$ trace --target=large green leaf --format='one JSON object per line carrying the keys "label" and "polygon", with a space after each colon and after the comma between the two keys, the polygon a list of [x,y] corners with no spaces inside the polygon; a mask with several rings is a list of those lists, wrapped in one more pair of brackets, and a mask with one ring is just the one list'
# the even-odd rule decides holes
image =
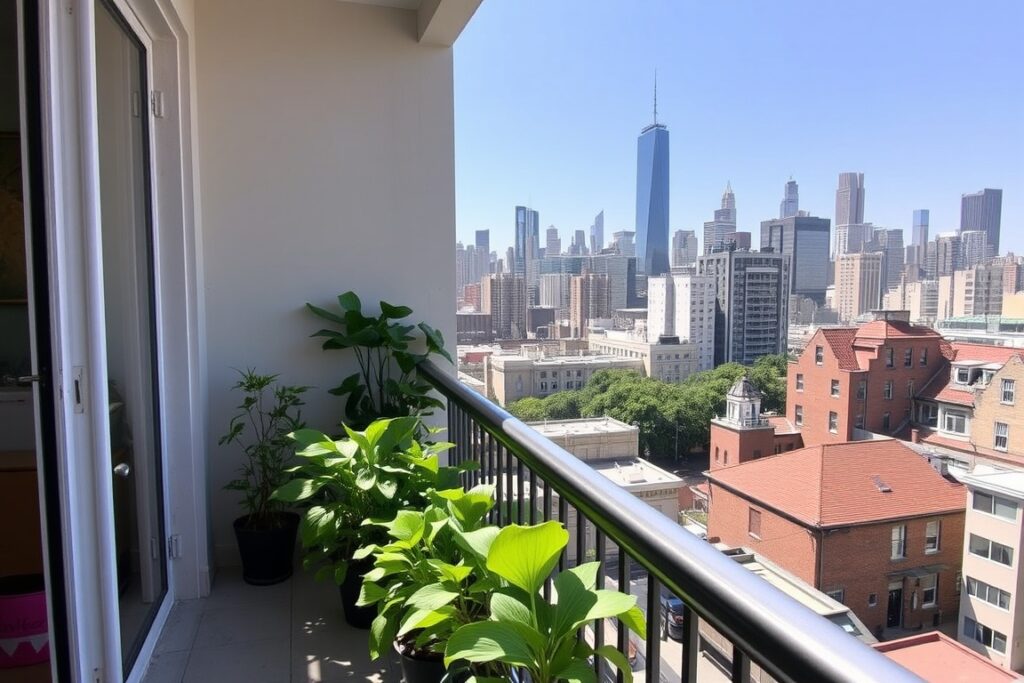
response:
{"label": "large green leaf", "polygon": [[338,296],[338,302],[343,309],[347,311],[359,311],[362,307],[359,297],[352,291],[348,291]]}
{"label": "large green leaf", "polygon": [[487,526],[470,532],[454,531],[454,536],[458,545],[472,556],[479,563],[485,563],[494,541],[501,531],[497,527]]}
{"label": "large green leaf", "polygon": [[520,623],[533,628],[533,619],[529,606],[513,596],[499,592],[495,592],[491,595],[490,606],[491,618],[498,621]]}
{"label": "large green leaf", "polygon": [[319,317],[340,324],[344,324],[343,318],[322,308],[316,306],[312,304],[308,303],[306,305],[309,310]]}
{"label": "large green leaf", "polygon": [[486,662],[499,661],[516,666],[530,666],[534,664],[536,656],[528,641],[513,624],[493,621],[471,622],[462,626],[452,634],[446,646],[444,662],[446,667],[452,662],[461,659],[471,662]]}
{"label": "large green leaf", "polygon": [[376,472],[371,468],[365,467],[357,472],[356,481],[356,486],[362,490],[368,490],[374,487],[376,483]]}
{"label": "large green leaf", "polygon": [[632,673],[632,669],[626,656],[615,647],[611,645],[605,645],[594,649],[595,656],[600,656],[606,659],[621,672],[625,683],[632,683],[633,678]]}
{"label": "large green leaf", "polygon": [[431,610],[439,608],[449,604],[459,597],[459,593],[445,589],[444,587],[438,584],[431,584],[422,587],[409,597],[406,603],[408,607],[415,609]]}
{"label": "large green leaf", "polygon": [[554,679],[558,681],[565,681],[568,683],[596,683],[596,675],[590,664],[585,660],[576,659],[572,661],[565,667],[554,674]]}
{"label": "large green leaf", "polygon": [[[592,566],[599,563],[589,563],[559,573],[555,578],[553,584],[558,599],[553,611],[552,636],[557,639],[575,631],[585,619],[598,600],[597,595],[588,587]],[[636,604],[634,599],[630,604]]]}
{"label": "large green leaf", "polygon": [[491,546],[486,565],[488,569],[531,594],[536,593],[556,564],[560,554],[568,542],[568,533],[559,522],[551,521],[531,526],[510,525],[501,529]]}
{"label": "large green leaf", "polygon": [[402,621],[401,625],[395,637],[400,637],[411,631],[418,629],[427,629],[454,617],[455,613],[455,609],[450,606],[445,606],[435,609],[418,609],[408,613]]}
{"label": "large green leaf", "polygon": [[411,545],[418,543],[425,531],[424,513],[413,510],[399,510],[393,520],[382,524],[388,531],[389,535],[396,539],[407,542]]}
{"label": "large green leaf", "polygon": [[319,491],[323,484],[315,480],[307,479],[291,479],[272,493],[272,499],[288,502],[297,502],[307,500]]}
{"label": "large green leaf", "polygon": [[386,319],[399,319],[407,317],[413,313],[412,309],[406,306],[395,306],[381,300],[380,303],[382,314]]}
{"label": "large green leaf", "polygon": [[647,638],[645,614],[638,606],[635,605],[628,610],[618,615],[619,619],[642,638]]}

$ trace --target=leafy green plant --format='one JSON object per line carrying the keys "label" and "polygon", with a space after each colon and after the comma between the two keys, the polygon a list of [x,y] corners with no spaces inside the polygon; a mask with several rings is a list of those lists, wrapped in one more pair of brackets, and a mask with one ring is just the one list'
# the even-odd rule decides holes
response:
{"label": "leafy green plant", "polygon": [[460,488],[430,493],[431,503],[423,510],[400,510],[393,520],[372,523],[385,529],[391,541],[384,545],[369,545],[357,551],[356,558],[372,556],[375,566],[364,578],[358,605],[379,604],[379,610],[370,632],[370,653],[374,659],[381,657],[396,639],[408,655],[440,660],[449,636],[457,627],[486,617],[486,595],[497,586],[486,568],[487,550],[498,532],[497,527],[485,525],[487,513],[494,507],[493,485],[479,485],[467,491]]}
{"label": "leafy green plant", "polygon": [[[380,417],[403,417],[412,414],[429,414],[430,409],[442,407],[442,402],[430,395],[431,386],[416,375],[416,367],[434,353],[452,361],[440,333],[424,322],[413,325],[399,322],[412,314],[412,309],[380,301],[380,316],[365,315],[359,296],[350,291],[337,296],[342,311],[341,315],[307,303],[307,307],[317,316],[337,325],[338,329],[321,329],[312,336],[325,337],[322,347],[326,349],[352,349],[357,359],[360,371],[345,378],[339,386],[329,390],[332,394],[346,398],[346,414],[349,424],[359,428]],[[412,333],[418,329],[423,336],[425,353],[414,352],[412,345],[418,340]]]}
{"label": "leafy green plant", "polygon": [[317,569],[316,578],[331,578],[339,584],[343,583],[352,556],[358,547],[386,539],[381,528],[362,524],[364,519],[391,519],[403,508],[426,506],[428,491],[450,488],[458,485],[458,468],[441,467],[439,456],[452,445],[444,442],[422,444],[414,437],[421,427],[419,417],[379,419],[360,432],[345,426],[347,437],[336,441],[322,432],[306,429],[298,430],[290,436],[303,447],[297,453],[303,462],[292,470],[292,478],[275,492],[274,499],[305,506],[299,529],[300,538],[305,549],[304,567]]}
{"label": "leafy green plant", "polygon": [[277,514],[284,505],[272,495],[288,478],[288,470],[295,447],[288,434],[305,426],[301,418],[302,395],[309,387],[276,384],[278,375],[259,374],[253,369],[239,370],[240,379],[232,388],[243,392],[244,398],[230,422],[228,432],[217,441],[220,446],[235,444],[241,446],[246,458],[239,471],[240,475],[225,486],[226,490],[239,491],[242,495],[241,505],[246,512],[246,526],[252,528],[274,527],[278,522]]}
{"label": "leafy green plant", "polygon": [[[634,596],[596,587],[599,562],[587,563],[560,573],[552,580],[556,602],[548,604],[539,593],[541,588],[552,571],[568,541],[568,534],[560,523],[552,521],[532,526],[511,525],[500,530],[487,550],[486,569],[501,578],[501,586],[490,595],[489,618],[461,626],[449,637],[444,658],[446,666],[459,660],[477,663],[499,662],[509,668],[524,667],[533,683],[592,682],[597,680],[590,662],[593,657],[604,658],[619,670],[626,681],[633,681],[628,659],[611,644],[595,648],[577,638],[577,633],[596,620],[616,617],[642,637],[646,637],[645,621]],[[479,683],[496,683],[507,678],[476,676]]]}

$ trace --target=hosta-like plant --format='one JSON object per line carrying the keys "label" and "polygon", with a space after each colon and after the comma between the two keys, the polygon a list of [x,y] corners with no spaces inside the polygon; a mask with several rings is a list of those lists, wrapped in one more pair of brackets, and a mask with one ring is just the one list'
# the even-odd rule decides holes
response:
{"label": "hosta-like plant", "polygon": [[420,420],[415,417],[376,420],[363,432],[346,428],[347,438],[336,440],[316,430],[299,430],[290,435],[302,448],[296,453],[304,462],[292,470],[292,479],[275,492],[275,499],[300,505],[306,508],[298,530],[306,554],[304,561],[306,568],[317,568],[317,578],[331,577],[339,584],[343,581],[353,554],[357,547],[382,540],[385,536],[380,528],[361,524],[366,518],[391,519],[403,508],[422,507],[428,502],[427,493],[432,490],[450,488],[458,484],[458,469],[440,466],[439,455],[451,447],[449,443],[420,443],[414,436],[420,428]]}
{"label": "hosta-like plant", "polygon": [[[528,671],[532,683],[595,682],[596,678],[591,662],[594,657],[604,658],[621,672],[625,681],[633,681],[628,659],[611,644],[595,648],[577,637],[578,632],[599,619],[617,618],[642,637],[646,637],[645,621],[634,596],[596,587],[599,562],[587,563],[560,573],[553,580],[554,603],[546,602],[540,592],[568,541],[568,534],[560,523],[554,521],[532,526],[511,525],[502,529],[490,544],[486,562],[487,570],[501,578],[502,585],[489,598],[489,619],[460,626],[450,637],[445,650],[445,664],[460,660],[476,663],[503,663],[509,670],[520,667]],[[496,683],[508,678],[476,676],[478,682]]]}
{"label": "hosta-like plant", "polygon": [[454,489],[430,493],[431,503],[423,510],[400,510],[393,520],[371,523],[386,529],[390,541],[383,545],[369,545],[357,551],[356,558],[370,556],[374,557],[374,568],[364,576],[359,605],[380,605],[370,633],[370,652],[374,660],[386,652],[396,640],[407,654],[440,660],[449,636],[459,627],[485,617],[487,593],[497,586],[485,567],[490,543],[498,534],[498,527],[485,525],[487,514],[493,506],[493,486],[481,485],[468,490]]}

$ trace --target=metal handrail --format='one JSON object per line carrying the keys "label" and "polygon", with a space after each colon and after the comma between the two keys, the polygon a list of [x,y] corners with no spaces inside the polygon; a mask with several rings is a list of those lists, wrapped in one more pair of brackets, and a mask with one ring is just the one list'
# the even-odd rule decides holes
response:
{"label": "metal handrail", "polygon": [[619,487],[491,401],[459,383],[452,372],[427,361],[418,370],[443,395],[457,405],[555,491],[687,605],[774,678],[784,682],[825,681],[918,682],[923,680],[761,579],[663,515],[653,514],[650,506]]}

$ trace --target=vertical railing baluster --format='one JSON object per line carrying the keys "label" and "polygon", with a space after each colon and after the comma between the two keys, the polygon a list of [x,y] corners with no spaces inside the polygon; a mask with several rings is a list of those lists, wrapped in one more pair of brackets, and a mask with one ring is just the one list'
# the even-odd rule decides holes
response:
{"label": "vertical railing baluster", "polygon": [[[605,572],[606,540],[603,531],[595,525],[595,554],[598,565],[596,584],[597,589],[605,589]],[[594,645],[595,649],[602,647],[605,643],[605,620],[601,619],[594,625]],[[605,665],[602,657],[594,656],[594,671],[599,682],[603,680]]]}
{"label": "vertical railing baluster", "polygon": [[[543,481],[542,521],[546,522],[552,520],[552,503],[551,499],[552,493],[551,485],[547,481]],[[550,602],[551,598],[551,580],[545,581],[544,590],[544,595],[545,601]]]}
{"label": "vertical railing baluster", "polygon": [[517,519],[517,523],[522,525],[526,523],[525,510],[525,468],[523,460],[517,458],[517,508],[518,512]]}
{"label": "vertical railing baluster", "polygon": [[514,466],[514,461],[518,461],[518,456],[512,453],[512,451],[506,451],[507,458],[505,465],[506,470],[505,474],[506,482],[506,514],[507,520],[506,524],[518,522],[514,517],[514,511],[513,507],[515,503],[514,498],[515,493],[514,478],[515,469]]}
{"label": "vertical railing baluster", "polygon": [[[447,400],[446,417],[447,424],[446,441],[455,443],[455,413],[458,409],[452,400]],[[453,466],[457,464],[457,455],[456,448],[454,447],[447,452],[447,457],[449,465]]]}
{"label": "vertical railing baluster", "polygon": [[[630,594],[630,557],[620,545],[618,548],[618,590],[623,593]],[[629,633],[628,628],[621,620],[617,620],[617,646],[619,650],[628,662],[629,658]],[[624,676],[621,671],[617,671],[616,679],[618,683],[624,683]]]}
{"label": "vertical railing baluster", "polygon": [[681,675],[681,683],[695,683],[697,679],[699,624],[698,618],[694,610],[684,602],[682,610],[683,624]]}
{"label": "vertical railing baluster", "polygon": [[[568,531],[568,502],[565,497],[560,495],[559,497],[558,512],[558,520]],[[559,559],[559,572],[564,571],[567,567],[567,563],[568,547],[562,553]]]}
{"label": "vertical railing baluster", "polygon": [[503,526],[507,522],[507,517],[504,511],[504,506],[505,500],[503,483],[504,481],[503,473],[506,451],[504,444],[498,443],[496,451],[496,459],[497,467],[495,475],[495,482],[496,486],[495,497],[495,508],[497,512],[497,522],[499,526]]}
{"label": "vertical railing baluster", "polygon": [[574,507],[576,518],[576,560],[575,565],[578,566],[584,563],[586,559],[587,539],[586,540],[587,520],[581,513],[578,507]]}
{"label": "vertical railing baluster", "polygon": [[[496,457],[495,440],[493,435],[488,431],[486,436],[487,450],[488,472],[487,483],[493,486],[495,485]],[[488,514],[488,522],[494,524],[497,520],[497,506],[491,508]]]}
{"label": "vertical railing baluster", "polygon": [[538,512],[537,505],[537,492],[538,488],[536,472],[532,469],[530,469],[530,494],[529,492],[530,506],[529,523],[532,525],[538,523],[537,516]]}
{"label": "vertical railing baluster", "polygon": [[733,683],[750,683],[750,658],[739,647],[733,644],[732,649],[732,679]]}
{"label": "vertical railing baluster", "polygon": [[661,642],[660,603],[660,581],[648,571],[647,585],[646,616],[647,633],[646,644],[646,680],[655,681],[660,680],[660,646]]}

